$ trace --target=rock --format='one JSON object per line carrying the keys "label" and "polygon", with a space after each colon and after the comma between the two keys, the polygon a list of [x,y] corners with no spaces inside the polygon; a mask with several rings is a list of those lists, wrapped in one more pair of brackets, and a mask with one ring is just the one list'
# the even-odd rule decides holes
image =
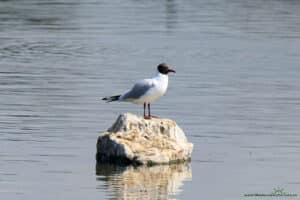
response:
{"label": "rock", "polygon": [[189,143],[182,129],[173,121],[168,119],[153,118],[149,120],[145,120],[143,117],[139,117],[129,113],[121,114],[113,125],[103,135],[99,136],[97,144],[97,154],[96,158],[99,163],[113,163],[121,165],[127,165],[131,164],[136,165],[145,165],[164,164],[188,161],[190,160],[193,147],[193,144]]}

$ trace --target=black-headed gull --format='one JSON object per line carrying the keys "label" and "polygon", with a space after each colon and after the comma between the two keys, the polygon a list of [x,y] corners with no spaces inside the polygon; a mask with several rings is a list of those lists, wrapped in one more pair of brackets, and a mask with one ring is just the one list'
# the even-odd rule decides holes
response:
{"label": "black-headed gull", "polygon": [[[155,101],[166,93],[168,85],[168,73],[173,72],[174,74],[176,70],[170,69],[168,65],[164,63],[162,63],[158,65],[157,70],[157,75],[154,77],[150,79],[145,79],[141,80],[134,84],[134,85],[131,90],[121,95],[118,95],[106,97],[101,100],[103,100],[107,101],[105,102],[120,101],[129,102],[137,104],[143,104],[144,106],[144,117],[145,119],[149,119],[151,118],[150,109],[150,103],[154,102]],[[146,116],[146,105],[148,105],[148,116]]]}

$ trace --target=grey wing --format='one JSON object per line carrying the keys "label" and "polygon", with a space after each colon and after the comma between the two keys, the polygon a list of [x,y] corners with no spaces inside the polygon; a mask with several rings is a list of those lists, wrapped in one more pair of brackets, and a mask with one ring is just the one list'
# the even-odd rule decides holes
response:
{"label": "grey wing", "polygon": [[132,89],[123,95],[121,97],[122,100],[135,99],[137,99],[144,95],[147,91],[153,87],[154,87],[154,82],[148,79],[144,79],[144,80],[138,82],[134,85]]}

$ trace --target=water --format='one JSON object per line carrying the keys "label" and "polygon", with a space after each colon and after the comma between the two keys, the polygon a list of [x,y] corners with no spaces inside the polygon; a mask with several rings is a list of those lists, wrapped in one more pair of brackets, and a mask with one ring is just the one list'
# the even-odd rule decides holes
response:
{"label": "water", "polygon": [[[251,1],[221,0],[182,1],[178,0],[155,1],[35,0],[2,0],[0,5],[0,199],[139,199],[143,197],[151,199],[248,199],[242,195],[249,193],[270,193],[278,186],[288,192],[300,194],[300,156],[300,78],[300,2],[295,0],[255,0]],[[165,166],[150,168],[121,168],[109,166],[95,166],[96,137],[111,125],[119,113],[128,112],[142,114],[142,107],[125,103],[107,104],[100,101],[103,96],[117,94],[127,89],[135,80],[153,75],[155,68],[160,62],[166,62],[176,68],[177,74],[170,77],[170,85],[167,95],[152,106],[153,114],[174,119],[185,131],[190,141],[194,143],[192,161],[189,165]]]}

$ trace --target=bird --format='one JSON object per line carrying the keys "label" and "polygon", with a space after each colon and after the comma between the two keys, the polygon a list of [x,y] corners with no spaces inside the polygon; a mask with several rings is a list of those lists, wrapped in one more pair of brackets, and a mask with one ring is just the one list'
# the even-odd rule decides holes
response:
{"label": "bird", "polygon": [[[170,68],[166,63],[162,63],[157,66],[157,75],[152,78],[145,79],[137,81],[130,90],[120,95],[108,96],[103,98],[102,100],[106,101],[107,103],[116,101],[123,102],[130,102],[136,104],[143,104],[144,112],[144,119],[151,119],[151,117],[156,117],[151,115],[150,108],[150,104],[157,100],[165,94],[167,90],[168,86],[168,74],[171,73],[176,73],[176,71],[175,70]],[[146,115],[146,105],[148,108],[148,115]]]}

